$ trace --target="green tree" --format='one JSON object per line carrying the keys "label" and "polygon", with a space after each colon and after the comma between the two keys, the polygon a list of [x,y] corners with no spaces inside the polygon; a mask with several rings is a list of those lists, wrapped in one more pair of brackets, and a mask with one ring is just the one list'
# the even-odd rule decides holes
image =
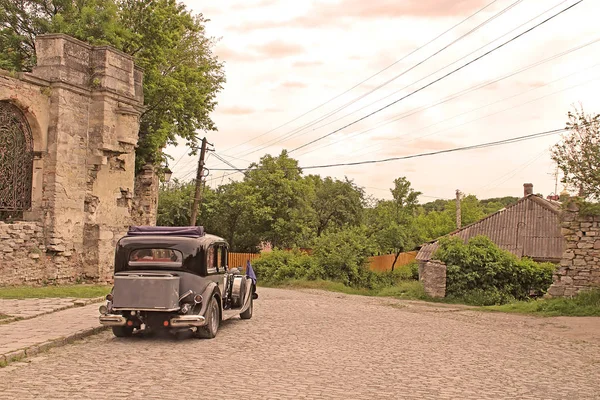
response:
{"label": "green tree", "polygon": [[593,115],[587,114],[582,109],[568,114],[567,133],[563,135],[562,141],[552,148],[552,160],[556,162],[563,175],[562,182],[572,189],[578,190],[586,197],[596,200],[600,200],[600,114]]}
{"label": "green tree", "polygon": [[159,164],[165,157],[161,150],[168,144],[176,144],[180,137],[194,150],[198,145],[197,130],[217,130],[209,115],[216,105],[216,96],[225,81],[222,65],[212,53],[213,40],[205,36],[204,25],[206,21],[202,15],[192,15],[182,3],[172,0],[0,0],[0,68],[28,72],[35,64],[35,39],[37,35],[48,33],[65,33],[93,44],[109,44],[133,56],[137,65],[144,69],[144,95],[146,108],[140,120],[139,142],[136,152],[136,164],[138,168],[147,163]]}
{"label": "green tree", "polygon": [[183,183],[175,180],[168,185],[161,186],[158,199],[158,204],[157,225],[162,226],[188,226],[190,221],[191,199],[193,198],[195,189],[193,183]]}
{"label": "green tree", "polygon": [[256,231],[261,241],[268,241],[275,247],[285,248],[306,245],[311,236],[309,229],[312,211],[309,203],[311,186],[302,176],[302,172],[298,165],[298,161],[289,157],[285,150],[278,156],[265,155],[258,163],[252,163],[243,182],[256,193],[260,207],[265,210],[260,219],[252,228]]}
{"label": "green tree", "polygon": [[421,240],[420,234],[415,225],[418,206],[418,197],[421,193],[413,190],[410,183],[404,176],[394,181],[394,187],[391,191],[394,200],[380,201],[374,209],[369,212],[368,220],[369,230],[376,244],[379,251],[383,253],[395,253],[395,258],[391,266],[392,272],[399,256],[402,252],[413,249]]}
{"label": "green tree", "polygon": [[356,185],[350,180],[346,179],[343,181],[327,177],[323,179],[319,176],[310,175],[305,179],[314,185],[314,194],[311,202],[311,206],[315,216],[314,220],[316,235],[318,237],[329,228],[333,227],[339,229],[345,226],[357,226],[361,223],[364,200],[364,190]]}

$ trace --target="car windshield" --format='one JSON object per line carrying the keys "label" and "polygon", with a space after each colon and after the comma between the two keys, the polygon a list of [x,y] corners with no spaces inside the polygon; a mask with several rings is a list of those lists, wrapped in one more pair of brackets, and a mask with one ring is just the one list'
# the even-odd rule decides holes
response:
{"label": "car windshield", "polygon": [[181,252],[170,249],[148,248],[138,249],[131,252],[129,258],[129,265],[154,264],[166,264],[170,266],[181,266],[183,257]]}

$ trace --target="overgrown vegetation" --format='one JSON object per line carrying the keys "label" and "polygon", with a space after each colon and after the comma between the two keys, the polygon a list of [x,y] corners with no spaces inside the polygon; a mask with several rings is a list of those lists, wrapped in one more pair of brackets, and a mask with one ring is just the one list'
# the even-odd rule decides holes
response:
{"label": "overgrown vegetation", "polygon": [[273,285],[289,285],[293,282],[301,282],[306,286],[308,282],[320,282],[319,285],[329,285],[333,288],[348,290],[352,292],[369,293],[387,289],[389,293],[395,293],[390,288],[404,287],[407,282],[415,282],[418,278],[418,268],[416,262],[397,268],[393,271],[379,273],[371,271],[368,267],[369,241],[364,231],[359,228],[351,228],[326,234],[315,240],[312,255],[296,250],[288,251],[280,250],[264,253],[257,259],[253,261],[253,266],[259,280],[262,284]]}
{"label": "overgrown vegetation", "polygon": [[24,286],[0,287],[0,299],[15,299],[38,298],[92,298],[106,296],[110,291],[112,287],[104,285],[54,285],[50,286],[32,287]]}
{"label": "overgrown vegetation", "polygon": [[523,301],[497,306],[485,307],[489,310],[514,313],[533,314],[544,316],[600,316],[600,289],[581,292],[574,298],[561,298],[543,299],[528,301]]}
{"label": "overgrown vegetation", "polygon": [[552,283],[552,275],[556,267],[550,263],[537,263],[527,258],[519,259],[509,252],[501,249],[488,238],[483,236],[478,236],[465,243],[458,237],[440,239],[440,247],[433,257],[442,261],[447,265],[447,297],[460,299],[467,304],[478,305],[493,305],[510,303],[516,300],[524,300],[534,296],[540,296],[544,294]]}

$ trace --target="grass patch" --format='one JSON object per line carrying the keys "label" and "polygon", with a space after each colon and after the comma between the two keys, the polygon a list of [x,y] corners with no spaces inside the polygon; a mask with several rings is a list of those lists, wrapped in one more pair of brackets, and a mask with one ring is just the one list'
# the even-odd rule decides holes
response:
{"label": "grass patch", "polygon": [[0,299],[16,299],[39,298],[92,298],[104,296],[110,292],[111,286],[103,285],[52,285],[54,286],[30,287],[23,286],[5,287],[0,287]]}
{"label": "grass patch", "polygon": [[303,280],[288,280],[278,284],[260,284],[260,286],[267,287],[290,288],[299,288],[316,289],[355,295],[386,297],[421,300],[429,299],[425,293],[422,284],[418,281],[407,280],[398,282],[396,285],[376,289],[356,288],[347,286],[342,283],[323,280]]}
{"label": "grass patch", "polygon": [[600,316],[600,289],[581,292],[575,298],[563,298],[541,299],[529,301],[523,301],[497,306],[492,306],[484,307],[485,310],[525,314],[531,314],[543,316]]}

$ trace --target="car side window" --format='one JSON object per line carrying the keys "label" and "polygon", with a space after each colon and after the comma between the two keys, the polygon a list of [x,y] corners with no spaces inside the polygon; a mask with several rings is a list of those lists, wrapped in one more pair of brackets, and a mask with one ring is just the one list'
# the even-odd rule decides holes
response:
{"label": "car side window", "polygon": [[220,245],[215,246],[216,254],[216,262],[217,272],[224,272],[223,263],[223,255],[222,248],[223,250],[223,245],[219,244]]}
{"label": "car side window", "polygon": [[207,273],[209,274],[213,274],[218,272],[217,263],[217,251],[218,247],[216,246],[211,246],[208,248],[207,255]]}
{"label": "car side window", "polygon": [[222,270],[226,270],[228,265],[228,250],[227,246],[223,245],[222,248],[222,262],[221,267],[224,269]]}

